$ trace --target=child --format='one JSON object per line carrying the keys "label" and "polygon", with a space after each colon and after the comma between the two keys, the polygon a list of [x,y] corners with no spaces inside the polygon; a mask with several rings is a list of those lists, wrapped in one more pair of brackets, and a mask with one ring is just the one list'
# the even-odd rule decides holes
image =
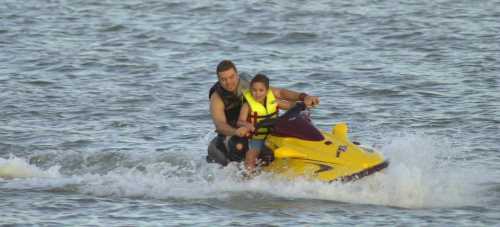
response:
{"label": "child", "polygon": [[238,126],[242,127],[245,126],[249,128],[254,132],[249,141],[249,150],[245,156],[245,167],[248,173],[252,174],[255,170],[256,162],[261,150],[264,146],[264,142],[268,132],[267,128],[258,129],[255,133],[255,124],[263,119],[267,117],[278,117],[278,109],[289,109],[291,105],[289,102],[282,100],[277,100],[274,95],[272,89],[269,89],[269,81],[268,77],[262,74],[258,74],[250,81],[250,90],[244,91],[244,96],[246,100],[241,109],[238,122]]}

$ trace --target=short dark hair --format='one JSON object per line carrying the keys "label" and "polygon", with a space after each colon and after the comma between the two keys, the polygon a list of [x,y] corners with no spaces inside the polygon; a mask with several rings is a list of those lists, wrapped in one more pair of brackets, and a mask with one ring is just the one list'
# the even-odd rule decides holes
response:
{"label": "short dark hair", "polygon": [[269,90],[269,79],[266,75],[262,74],[256,74],[252,80],[251,79],[250,85],[251,87],[254,83],[259,82],[264,83],[264,84],[267,90],[268,88]]}
{"label": "short dark hair", "polygon": [[227,70],[231,69],[231,68],[235,70],[236,73],[237,71],[235,64],[232,61],[228,60],[224,60],[220,62],[217,67],[217,71],[216,72],[217,76],[219,76],[219,73]]}

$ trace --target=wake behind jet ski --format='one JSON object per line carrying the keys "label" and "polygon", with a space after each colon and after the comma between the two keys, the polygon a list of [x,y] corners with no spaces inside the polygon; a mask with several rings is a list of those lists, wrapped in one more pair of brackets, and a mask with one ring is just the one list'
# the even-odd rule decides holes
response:
{"label": "wake behind jet ski", "polygon": [[[262,170],[284,176],[289,178],[302,177],[328,182],[340,180],[345,181],[353,180],[370,175],[387,167],[389,163],[382,155],[372,149],[360,146],[350,141],[347,134],[348,128],[346,123],[335,124],[330,132],[318,130],[312,123],[304,104],[300,102],[280,117],[272,119],[265,119],[257,124],[256,128],[264,127],[269,128],[270,132],[265,141],[265,147],[261,152],[260,158],[263,162]],[[223,147],[217,147],[214,139],[209,143],[207,161],[218,163],[224,166],[228,164],[227,153]]]}

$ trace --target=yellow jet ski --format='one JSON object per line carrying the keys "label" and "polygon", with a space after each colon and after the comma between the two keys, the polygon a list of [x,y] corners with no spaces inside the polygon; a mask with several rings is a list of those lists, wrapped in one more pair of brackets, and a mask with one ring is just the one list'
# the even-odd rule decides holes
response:
{"label": "yellow jet ski", "polygon": [[[255,128],[265,127],[270,129],[270,134],[266,137],[265,147],[260,156],[264,163],[261,169],[290,178],[301,177],[328,182],[337,181],[351,181],[370,175],[387,167],[389,163],[381,154],[370,148],[364,147],[358,143],[350,141],[347,134],[348,128],[346,123],[340,123],[333,126],[331,132],[320,131],[313,125],[303,103],[297,103],[294,107],[281,116],[271,119],[265,119],[257,124]],[[221,146],[217,146],[214,138],[208,148],[207,161],[226,165],[229,161],[224,155],[228,153]]]}

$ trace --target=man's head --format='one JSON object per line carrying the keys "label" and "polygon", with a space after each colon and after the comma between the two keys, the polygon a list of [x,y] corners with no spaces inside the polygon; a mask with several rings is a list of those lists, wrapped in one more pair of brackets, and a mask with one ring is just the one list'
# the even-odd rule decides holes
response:
{"label": "man's head", "polygon": [[218,80],[221,86],[226,90],[230,92],[236,92],[239,82],[239,76],[236,67],[232,61],[228,60],[223,60],[218,64],[217,68],[217,72]]}

